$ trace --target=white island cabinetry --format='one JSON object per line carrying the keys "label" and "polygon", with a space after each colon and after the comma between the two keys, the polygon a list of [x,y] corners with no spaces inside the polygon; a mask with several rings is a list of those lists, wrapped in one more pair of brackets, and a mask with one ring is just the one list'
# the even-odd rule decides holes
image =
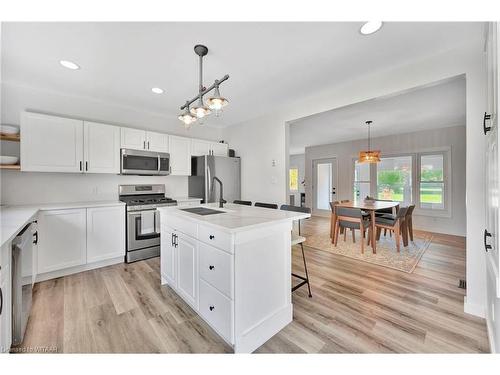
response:
{"label": "white island cabinetry", "polygon": [[237,352],[252,352],[292,321],[291,286],[291,238],[292,220],[309,217],[303,214],[229,204],[222,209],[212,204],[201,206],[223,211],[218,214],[203,216],[187,212],[175,207],[160,208],[162,228],[161,237],[161,284],[168,284],[185,301]]}

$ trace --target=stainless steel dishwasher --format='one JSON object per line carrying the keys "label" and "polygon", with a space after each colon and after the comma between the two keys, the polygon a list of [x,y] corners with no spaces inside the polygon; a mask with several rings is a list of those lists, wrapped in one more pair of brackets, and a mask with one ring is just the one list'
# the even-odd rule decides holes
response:
{"label": "stainless steel dishwasher", "polygon": [[30,312],[32,300],[33,274],[33,243],[37,241],[33,239],[32,224],[28,224],[23,229],[15,238],[12,242],[12,345],[18,345],[22,343],[26,327]]}

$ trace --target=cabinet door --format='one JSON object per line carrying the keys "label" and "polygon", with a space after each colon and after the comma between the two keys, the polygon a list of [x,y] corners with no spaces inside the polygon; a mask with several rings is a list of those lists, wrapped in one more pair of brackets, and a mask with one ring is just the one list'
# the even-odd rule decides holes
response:
{"label": "cabinet door", "polygon": [[169,136],[169,148],[171,167],[171,175],[182,175],[189,176],[191,173],[191,139],[187,138],[174,136]]}
{"label": "cabinet door", "polygon": [[21,170],[26,171],[55,172],[81,172],[83,159],[83,121],[33,113],[25,112],[21,114],[21,140],[20,144]]}
{"label": "cabinet door", "polygon": [[38,274],[54,271],[70,267],[81,265],[86,263],[86,209],[70,209],[66,210],[43,211],[39,214],[38,227]]}
{"label": "cabinet door", "polygon": [[169,137],[167,134],[152,132],[148,131],[146,135],[146,148],[151,151],[160,152],[165,152],[165,153],[169,151]]}
{"label": "cabinet door", "polygon": [[191,148],[191,155],[194,156],[200,156],[209,155],[210,151],[210,142],[202,140],[194,139],[192,139]]}
{"label": "cabinet door", "polygon": [[212,150],[211,154],[217,156],[228,156],[228,144],[222,143],[216,143],[214,142],[210,144],[211,152]]}
{"label": "cabinet door", "polygon": [[177,259],[178,263],[177,274],[177,291],[193,308],[197,309],[198,303],[198,248],[197,241],[176,231],[177,237],[176,241]]}
{"label": "cabinet door", "polygon": [[125,210],[124,206],[113,206],[109,207],[102,207],[88,208],[86,213],[87,221],[87,241],[86,262],[90,263],[118,257],[125,257]]}
{"label": "cabinet door", "polygon": [[143,130],[121,127],[121,148],[124,148],[140,150],[146,150],[146,132]]}
{"label": "cabinet door", "polygon": [[161,238],[161,252],[160,257],[161,269],[161,273],[162,279],[165,279],[168,284],[174,289],[177,287],[176,280],[176,273],[177,263],[176,248],[174,242],[174,230],[170,228],[163,227]]}
{"label": "cabinet door", "polygon": [[120,127],[91,122],[84,122],[84,159],[85,163],[84,168],[85,172],[92,173],[109,173],[116,174],[120,173]]}
{"label": "cabinet door", "polygon": [[10,271],[11,257],[11,242],[9,242],[3,246],[5,247],[0,248],[0,305],[1,303],[0,312],[0,353],[9,351],[11,344],[11,318],[12,314],[11,305],[11,275]]}

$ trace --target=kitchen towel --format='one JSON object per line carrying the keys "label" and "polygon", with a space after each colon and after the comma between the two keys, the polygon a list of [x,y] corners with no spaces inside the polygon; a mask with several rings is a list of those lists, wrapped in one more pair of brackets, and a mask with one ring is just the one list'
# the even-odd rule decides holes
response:
{"label": "kitchen towel", "polygon": [[149,234],[155,232],[155,216],[156,210],[150,210],[146,211],[142,211],[141,214],[141,234]]}

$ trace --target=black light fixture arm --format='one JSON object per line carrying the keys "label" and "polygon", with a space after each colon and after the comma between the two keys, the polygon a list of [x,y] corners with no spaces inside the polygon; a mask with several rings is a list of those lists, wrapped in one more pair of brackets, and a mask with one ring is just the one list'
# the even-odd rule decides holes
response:
{"label": "black light fixture arm", "polygon": [[[225,75],[225,76],[220,79],[215,81],[211,86],[199,92],[199,94],[195,96],[195,97],[188,101],[182,106],[179,108],[182,110],[186,108],[188,106],[208,93],[214,89],[223,82],[230,78],[228,74]],[[202,88],[202,84],[200,84],[200,88]]]}

